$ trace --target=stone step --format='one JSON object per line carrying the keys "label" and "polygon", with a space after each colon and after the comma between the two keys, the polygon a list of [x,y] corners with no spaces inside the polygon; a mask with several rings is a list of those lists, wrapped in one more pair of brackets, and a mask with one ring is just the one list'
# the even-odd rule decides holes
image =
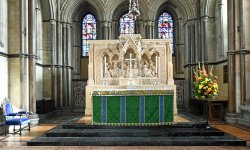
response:
{"label": "stone step", "polygon": [[165,128],[167,129],[161,128],[156,129],[158,128],[154,129],[55,129],[48,132],[46,134],[47,137],[154,137],[175,136],[223,136],[224,132],[218,130],[213,128],[206,129],[196,128],[185,129],[179,128]]}
{"label": "stone step", "polygon": [[103,125],[90,125],[74,124],[66,124],[62,125],[62,128],[65,129],[129,129],[154,129],[165,128],[163,129],[170,128],[205,128],[206,126],[206,124],[199,124],[183,123],[179,123],[177,124],[169,125],[165,125],[149,126],[119,126]]}
{"label": "stone step", "polygon": [[162,137],[39,137],[32,140],[28,142],[27,143],[28,146],[244,146],[246,145],[246,141],[241,140],[229,135],[225,136],[196,136],[178,137],[174,136]]}

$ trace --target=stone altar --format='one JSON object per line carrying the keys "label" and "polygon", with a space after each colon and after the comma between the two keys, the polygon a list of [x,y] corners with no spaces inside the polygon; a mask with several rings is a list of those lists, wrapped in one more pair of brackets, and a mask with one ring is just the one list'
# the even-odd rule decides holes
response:
{"label": "stone altar", "polygon": [[176,99],[176,88],[174,84],[173,75],[172,52],[170,46],[170,41],[166,39],[142,39],[139,34],[125,34],[120,36],[118,40],[97,40],[89,41],[90,48],[89,51],[88,78],[86,89],[86,107],[85,114],[91,116],[93,112],[92,107],[91,93],[95,90],[138,90],[174,90],[174,99],[173,106],[174,114],[177,114]]}

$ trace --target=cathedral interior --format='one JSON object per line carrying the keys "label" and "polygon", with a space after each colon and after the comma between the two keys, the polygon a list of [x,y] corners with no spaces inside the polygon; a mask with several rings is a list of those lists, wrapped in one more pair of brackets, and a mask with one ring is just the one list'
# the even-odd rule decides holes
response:
{"label": "cathedral interior", "polygon": [[[174,84],[176,85],[176,102],[178,113],[189,114],[200,117],[208,115],[209,119],[239,126],[250,127],[250,74],[250,1],[246,0],[139,0],[139,7],[140,15],[135,19],[131,18],[129,11],[130,0],[18,0],[0,0],[0,103],[8,101],[18,108],[31,112],[34,125],[54,114],[76,114],[89,115],[85,112],[86,106],[86,95],[85,91],[89,78],[89,55],[90,43],[96,40],[119,42],[120,35],[133,34],[140,35],[141,39],[150,40],[169,40],[171,49],[173,68],[172,68]],[[205,113],[205,104],[196,98],[193,93],[194,73],[198,66],[201,62],[207,71],[213,68],[213,74],[217,76],[219,95],[214,97]],[[146,77],[155,77],[157,72],[147,73],[146,71],[142,73]],[[118,73],[110,72],[109,77],[119,77]],[[103,44],[103,48],[108,48],[110,44]],[[154,68],[158,61],[154,58]],[[128,78],[130,74],[126,72],[124,76]],[[106,74],[106,55],[104,69]],[[143,66],[150,62],[144,61]],[[115,68],[118,64],[112,64]],[[125,64],[129,68],[129,63]]]}

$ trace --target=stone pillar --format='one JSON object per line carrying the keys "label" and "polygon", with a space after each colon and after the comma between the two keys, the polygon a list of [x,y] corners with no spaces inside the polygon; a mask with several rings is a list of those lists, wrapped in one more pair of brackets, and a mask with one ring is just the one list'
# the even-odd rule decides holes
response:
{"label": "stone pillar", "polygon": [[57,33],[58,38],[56,39],[58,39],[58,43],[56,44],[58,44],[57,59],[57,71],[58,77],[57,84],[58,82],[57,87],[58,90],[57,95],[57,105],[59,108],[63,106],[63,98],[64,100],[63,93],[63,70],[62,65],[63,67],[62,60],[63,55],[62,46],[62,23],[60,22],[58,22]]}
{"label": "stone pillar", "polygon": [[57,86],[58,82],[58,71],[56,65],[57,67],[57,24],[56,20],[51,19],[50,21],[51,25],[50,29],[51,33],[51,42],[52,58],[52,83],[51,81],[52,85],[52,99],[54,99],[55,103],[55,107],[59,106],[58,105],[58,101],[57,103],[58,98],[58,94],[57,96],[58,90]]}
{"label": "stone pillar", "polygon": [[23,110],[29,111],[30,104],[29,103],[29,62],[28,58],[29,40],[28,34],[29,32],[28,19],[29,19],[28,14],[29,7],[28,6],[28,0],[20,0],[20,28],[21,26],[20,33],[21,31],[20,38],[20,67],[21,85],[21,96],[22,106],[21,106]]}
{"label": "stone pillar", "polygon": [[71,56],[72,54],[71,59],[72,65],[74,69],[73,72],[73,79],[80,79],[80,65],[81,67],[80,63],[81,59],[80,61],[82,55],[81,50],[81,40],[82,40],[80,36],[79,37],[78,33],[81,33],[81,23],[79,22],[73,22],[73,28],[72,26],[73,31],[71,32],[73,32],[72,36],[73,38],[71,42],[73,47],[72,46]]}
{"label": "stone pillar", "polygon": [[181,19],[177,19],[176,22],[176,37],[175,41],[176,45],[176,69],[177,67],[176,72],[178,74],[183,74],[184,72],[183,68],[184,64],[184,39],[183,41],[184,36],[182,31],[183,25],[182,21]]}
{"label": "stone pillar", "polygon": [[108,24],[108,36],[109,34],[108,39],[111,40],[112,38],[112,23],[110,21]]}
{"label": "stone pillar", "polygon": [[[242,125],[249,126],[250,126],[250,103],[248,99],[247,101],[246,81],[247,83],[246,76],[246,65],[247,67],[246,61],[246,57],[247,49],[249,49],[249,44],[246,44],[250,42],[249,34],[247,34],[247,30],[249,31],[247,23],[250,24],[246,20],[250,18],[250,11],[246,8],[249,8],[250,4],[250,2],[245,0],[240,0],[239,2],[240,8],[239,6],[240,14],[240,27],[241,31],[240,36],[240,76],[241,88],[240,86],[241,92],[241,104],[240,108],[242,115],[242,116],[238,118],[238,123]],[[248,79],[250,78],[248,77],[247,77]]]}
{"label": "stone pillar", "polygon": [[144,36],[146,40],[148,37],[148,29],[147,22],[144,22],[143,25],[144,29],[143,27],[144,31],[143,29],[144,32]]}
{"label": "stone pillar", "polygon": [[30,96],[29,94],[30,100],[30,105],[29,107],[31,112],[36,112],[36,75],[36,69],[37,47],[37,31],[38,33],[37,24],[37,12],[40,11],[40,8],[37,7],[37,1],[34,0],[29,2],[31,2],[31,14],[30,12],[31,17],[30,24],[31,28],[30,28],[32,32],[31,33],[30,40],[31,44],[31,48],[29,48],[29,56],[30,54],[29,63],[29,88]]}
{"label": "stone pillar", "polygon": [[228,73],[229,71],[228,79],[229,83],[228,84],[228,106],[227,113],[225,118],[226,122],[231,123],[237,123],[236,104],[236,97],[235,92],[236,94],[235,81],[235,63],[236,65],[235,58],[235,51],[236,47],[235,42],[235,29],[234,25],[235,21],[234,6],[234,1],[230,0],[228,0],[228,21],[229,27],[228,25],[229,43],[228,62]]}
{"label": "stone pillar", "polygon": [[[246,37],[245,28],[245,24],[244,19],[245,21],[244,15],[245,11],[244,9],[244,5],[243,1],[245,0],[240,0],[239,4],[240,6],[239,11],[240,11],[239,15],[240,19],[239,17],[240,30],[241,34],[240,32],[240,72],[241,94],[241,105],[243,105],[245,103],[246,99],[246,86],[245,65],[246,46],[246,40],[245,35]],[[249,42],[248,40],[247,42]]]}
{"label": "stone pillar", "polygon": [[68,92],[67,90],[68,95],[67,102],[67,106],[69,107],[71,106],[72,96],[72,91],[71,93],[72,89],[72,61],[71,63],[72,59],[72,54],[71,56],[72,51],[71,36],[71,25],[69,24],[68,23],[66,27],[67,29],[67,84],[68,90],[67,88]]}
{"label": "stone pillar", "polygon": [[202,33],[203,37],[202,42],[203,40],[202,46],[203,44],[202,55],[202,59],[203,61],[207,61],[208,60],[207,55],[207,41],[208,43],[207,38],[207,32],[208,26],[207,28],[208,22],[208,16],[204,16],[202,20],[203,26],[203,32]]}
{"label": "stone pillar", "polygon": [[151,39],[154,39],[155,37],[155,22],[153,20],[151,23]]}
{"label": "stone pillar", "polygon": [[141,34],[143,40],[145,38],[145,34],[143,21],[139,20],[141,21],[138,21],[139,25],[139,34]]}
{"label": "stone pillar", "polygon": [[114,21],[112,21],[111,26],[111,39],[117,39],[115,38],[116,36],[116,29],[117,31],[116,26],[116,22]]}
{"label": "stone pillar", "polygon": [[224,57],[224,28],[223,30],[224,26],[223,21],[224,19],[223,14],[224,16],[223,9],[223,5],[224,5],[222,0],[219,1],[219,7],[218,5],[219,9],[220,10],[218,10],[220,14],[219,27],[220,25],[220,42],[221,40],[220,47],[220,57]]}
{"label": "stone pillar", "polygon": [[229,51],[228,54],[228,68],[229,72],[228,81],[229,81],[228,86],[228,108],[227,113],[226,122],[231,123],[237,123],[236,109],[235,96],[235,65],[235,53],[233,51]]}
{"label": "stone pillar", "polygon": [[108,40],[109,38],[109,25],[110,23],[106,21],[104,21],[103,23],[102,21],[103,35],[103,39]]}
{"label": "stone pillar", "polygon": [[68,57],[67,46],[68,39],[66,38],[68,37],[67,34],[67,27],[66,29],[67,24],[66,23],[62,23],[62,51],[63,60],[62,61],[62,82],[63,80],[62,85],[63,89],[62,90],[62,94],[63,98],[62,107],[67,107],[68,95],[68,88],[67,84],[68,80],[67,77],[68,79],[67,74],[68,76],[67,71],[67,61]]}
{"label": "stone pillar", "polygon": [[152,27],[152,21],[147,21],[146,24],[146,28],[147,32],[146,30],[147,35],[145,36],[149,39],[152,39],[152,30],[153,32]]}
{"label": "stone pillar", "polygon": [[137,20],[135,20],[135,34],[139,34],[139,21]]}

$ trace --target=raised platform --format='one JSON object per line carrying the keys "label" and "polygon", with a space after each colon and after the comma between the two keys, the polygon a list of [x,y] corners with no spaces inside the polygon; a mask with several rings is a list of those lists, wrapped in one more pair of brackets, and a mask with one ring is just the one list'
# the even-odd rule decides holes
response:
{"label": "raised platform", "polygon": [[179,123],[173,125],[155,126],[109,126],[87,125],[80,124],[74,123],[67,124],[61,125],[47,132],[44,136],[36,138],[26,143],[29,146],[246,146],[246,141],[237,138],[214,128],[207,128],[205,124],[201,124]]}

